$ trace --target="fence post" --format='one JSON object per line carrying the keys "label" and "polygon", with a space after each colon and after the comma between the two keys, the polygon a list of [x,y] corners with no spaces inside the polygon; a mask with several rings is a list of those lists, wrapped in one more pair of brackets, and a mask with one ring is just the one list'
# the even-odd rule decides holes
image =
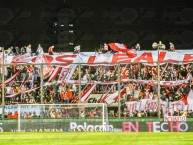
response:
{"label": "fence post", "polygon": [[78,79],[79,79],[78,83],[79,91],[78,95],[79,97],[79,104],[81,101],[81,64],[79,63],[78,67],[79,75]]}
{"label": "fence post", "polygon": [[121,116],[121,108],[120,104],[121,106],[120,101],[120,92],[121,86],[120,88],[121,76],[120,67],[120,63],[118,63],[118,117],[120,120]]}
{"label": "fence post", "polygon": [[43,104],[43,64],[39,64],[42,66],[40,66],[41,70],[40,68],[41,73],[40,71],[41,77],[40,76],[41,81],[40,85],[41,95],[41,104]]}
{"label": "fence post", "polygon": [[160,120],[161,115],[160,104],[160,68],[159,55],[159,51],[160,53],[159,48],[158,46],[158,58],[157,62],[158,70],[158,82],[157,80],[158,84],[158,117]]}
{"label": "fence post", "polygon": [[5,57],[4,54],[4,48],[1,49],[3,49],[2,54],[3,55],[2,58],[2,73],[1,71],[2,75],[2,118],[4,121],[5,109],[5,86],[7,85],[4,84],[5,80],[4,71],[4,65],[5,67],[4,62]]}

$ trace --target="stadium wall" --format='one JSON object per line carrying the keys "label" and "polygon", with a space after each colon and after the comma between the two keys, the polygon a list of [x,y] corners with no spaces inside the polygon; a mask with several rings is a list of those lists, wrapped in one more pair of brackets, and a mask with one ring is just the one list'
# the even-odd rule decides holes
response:
{"label": "stadium wall", "polygon": [[[193,121],[166,121],[168,122],[154,120],[154,121],[149,120],[143,121],[145,120],[137,121],[122,120],[120,121],[112,120],[105,124],[105,128],[104,130],[107,132],[193,132]],[[83,121],[77,120],[68,121],[62,120],[44,120],[43,122],[40,118],[40,120],[36,120],[26,121],[22,125],[21,131],[24,132],[89,132],[87,131],[96,132],[101,132],[103,131],[103,126],[102,126],[100,121],[94,120],[81,120]],[[18,122],[16,121],[8,121],[6,122],[1,122],[0,125],[0,132],[18,132]]]}

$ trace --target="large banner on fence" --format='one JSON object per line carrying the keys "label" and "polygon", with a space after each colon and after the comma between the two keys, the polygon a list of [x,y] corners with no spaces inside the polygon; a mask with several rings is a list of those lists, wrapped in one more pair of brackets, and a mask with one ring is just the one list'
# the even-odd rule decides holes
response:
{"label": "large banner on fence", "polygon": [[[136,101],[131,101],[125,102],[127,109],[131,117],[133,116],[132,114],[137,111],[143,111],[148,110],[151,112],[157,112],[158,107],[158,103],[157,100],[143,99],[142,100]],[[169,114],[174,114],[174,112],[185,111],[189,110],[187,111],[193,110],[193,104],[186,104],[181,100],[178,101],[170,102],[165,101],[161,101],[161,107],[160,105],[163,114],[167,116]],[[18,105],[5,105],[5,114],[11,113],[13,114],[17,111],[18,113]],[[25,112],[29,113],[30,112],[35,112],[36,114],[40,114],[41,107],[37,105],[38,106],[26,106],[25,108]],[[91,95],[89,99],[85,102],[90,103],[96,103],[100,100],[101,96],[102,95]],[[119,103],[116,102],[112,103],[112,106],[118,106],[118,104]],[[0,104],[0,114],[2,114],[2,107]]]}
{"label": "large banner on fence", "polygon": [[[103,64],[112,63],[120,63],[118,62],[128,63],[132,62],[137,63],[142,62],[140,63],[145,63],[148,65],[157,65],[158,55],[158,51],[136,51],[136,55],[131,57],[125,53],[123,52],[115,53],[117,54],[108,53],[102,54],[104,53],[86,52],[81,52],[80,54],[66,53],[61,54],[49,55],[46,53],[44,54],[44,58],[46,61],[46,63],[49,63],[54,65],[54,63],[62,63],[62,66],[68,65],[74,63],[84,63],[88,64],[105,63]],[[193,51],[191,50],[177,50],[174,52],[160,50],[159,56],[159,60],[161,64],[168,63],[172,63],[181,64],[185,63],[192,62],[193,58]],[[17,56],[5,56],[5,64],[16,63],[21,63],[23,64],[32,63],[39,62],[36,60],[40,58],[37,56],[30,56],[26,54],[25,55]],[[2,59],[2,55],[0,55],[0,60]]]}
{"label": "large banner on fence", "polygon": [[[21,55],[17,56],[5,56],[5,61],[4,59],[5,64],[27,64],[44,63],[48,63],[42,68],[44,69],[43,74],[44,78],[49,78],[45,85],[52,85],[52,80],[56,78],[59,75],[57,82],[58,84],[64,82],[68,84],[78,84],[79,82],[71,79],[72,76],[77,67],[77,63],[80,63],[88,65],[98,65],[98,63],[103,63],[100,65],[109,65],[109,63],[133,63],[131,62],[138,63],[143,63],[146,65],[157,65],[157,60],[159,55],[159,61],[161,64],[170,63],[179,64],[183,64],[192,62],[193,58],[193,50],[177,50],[174,52],[160,50],[160,54],[159,52],[154,50],[155,51],[136,51],[134,56],[129,55],[124,52],[126,51],[121,51],[114,54],[109,52],[104,54],[96,52],[82,52],[78,54],[68,53],[59,54],[53,55],[49,55],[45,53],[39,56],[32,56],[28,54]],[[166,87],[179,86],[190,81],[190,78],[187,78],[183,80],[169,81],[160,81],[160,85]],[[98,81],[81,81],[81,85],[88,84],[97,86],[94,84],[101,85],[118,84],[118,81],[113,81],[106,82]],[[156,85],[158,81],[154,80],[142,80],[130,79],[121,79],[121,82],[131,82],[143,84],[148,84],[152,82]],[[13,82],[18,75],[20,75],[20,71],[19,71],[11,77],[6,80],[5,83],[7,85]],[[108,104],[111,103],[111,100],[114,100],[113,96],[117,96],[114,94],[105,100]],[[18,92],[18,94],[9,94],[4,97],[12,98],[20,94],[22,92]],[[33,85],[33,78],[29,77],[27,81],[31,81]],[[2,55],[0,55],[0,59],[2,60]],[[84,101],[89,97],[85,97]],[[34,87],[33,89],[27,91],[33,91]],[[129,50],[131,54],[133,52]],[[40,69],[37,65],[36,67]],[[1,88],[1,82],[0,85]]]}

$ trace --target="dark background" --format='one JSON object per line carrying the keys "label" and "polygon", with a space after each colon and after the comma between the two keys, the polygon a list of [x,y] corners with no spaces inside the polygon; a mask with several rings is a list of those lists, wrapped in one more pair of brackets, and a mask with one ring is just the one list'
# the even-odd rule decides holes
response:
{"label": "dark background", "polygon": [[147,50],[152,49],[151,46],[153,42],[161,40],[168,46],[169,41],[173,42],[177,49],[193,49],[193,8],[191,0],[183,0],[179,1],[173,0],[98,0],[5,0],[1,0],[0,5],[0,45],[6,48],[12,46],[23,46],[28,44],[32,44],[32,49],[35,51],[39,42],[47,52],[48,46],[54,44],[56,47],[56,51],[73,51],[73,47],[80,43],[82,51],[93,51],[101,46],[105,42],[117,42],[126,44],[128,47],[132,47],[138,42],[140,43],[143,50]]}

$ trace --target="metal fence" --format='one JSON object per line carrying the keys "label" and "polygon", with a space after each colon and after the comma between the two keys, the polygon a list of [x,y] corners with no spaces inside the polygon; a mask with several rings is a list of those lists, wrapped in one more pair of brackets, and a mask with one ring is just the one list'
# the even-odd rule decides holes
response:
{"label": "metal fence", "polygon": [[[179,64],[166,63],[161,65],[157,62],[153,62],[158,65],[151,66],[146,63],[121,63],[111,64],[107,63],[103,64],[82,64],[78,63],[68,64],[33,63],[29,64],[6,64],[2,63],[1,68],[1,74],[0,78],[1,82],[1,108],[2,119],[9,118],[11,112],[13,117],[13,112],[9,110],[7,106],[19,104],[30,104],[37,103],[41,104],[84,103],[106,103],[109,107],[109,114],[113,117],[162,117],[166,114],[171,115],[183,115],[184,112],[191,113],[192,106],[187,106],[184,100],[192,88],[192,77],[193,63]],[[181,107],[178,106],[181,102]]]}

